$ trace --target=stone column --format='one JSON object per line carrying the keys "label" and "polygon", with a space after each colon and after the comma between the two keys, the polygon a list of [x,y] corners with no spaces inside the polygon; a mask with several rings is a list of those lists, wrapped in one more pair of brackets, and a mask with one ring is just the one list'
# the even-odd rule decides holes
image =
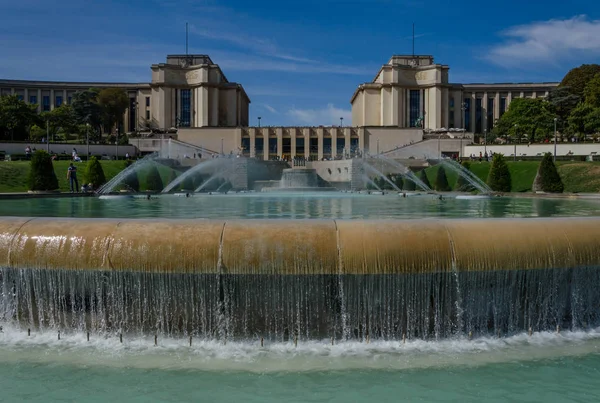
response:
{"label": "stone column", "polygon": [[167,127],[177,126],[177,119],[180,115],[179,111],[180,111],[181,104],[179,95],[180,91],[176,88],[172,88],[171,90],[170,88],[171,94],[171,111],[169,115],[172,123]]}
{"label": "stone column", "polygon": [[324,129],[320,126],[318,129],[317,127],[318,145],[318,155],[317,157],[319,161],[323,159],[324,152],[323,147]]}
{"label": "stone column", "polygon": [[50,91],[50,109],[51,111],[54,110],[55,106],[55,96],[54,91],[52,88]]}
{"label": "stone column", "polygon": [[283,128],[279,127],[280,128],[276,128],[277,146],[277,156],[281,159],[283,155]]}
{"label": "stone column", "polygon": [[258,130],[260,130],[263,137],[263,160],[268,162],[270,154],[269,137],[269,128],[262,128]]}
{"label": "stone column", "polygon": [[495,96],[494,105],[494,112],[493,117],[494,115],[494,120],[496,120],[500,118],[500,92],[496,92]]}
{"label": "stone column", "polygon": [[302,130],[304,138],[305,152],[305,159],[306,157],[307,161],[310,156],[310,128],[303,128]]}
{"label": "stone column", "polygon": [[38,107],[37,110],[39,114],[42,110],[42,91],[43,90],[39,89],[37,91],[37,103]]}
{"label": "stone column", "polygon": [[210,98],[210,113],[209,126],[219,126],[219,88],[210,88],[209,94]]}
{"label": "stone column", "polygon": [[352,129],[348,127],[347,127],[343,129],[344,131],[344,140],[345,138],[344,145],[344,151],[345,155],[349,155],[351,150],[351,135]]}
{"label": "stone column", "polygon": [[28,88],[25,88],[24,91],[24,101],[29,104]]}
{"label": "stone column", "polygon": [[208,109],[209,101],[209,92],[207,87],[198,87],[199,95],[199,101],[198,105],[199,119],[198,118],[199,127],[205,127],[210,125],[209,116],[209,107]]}
{"label": "stone column", "polygon": [[470,118],[471,132],[475,133],[476,127],[476,103],[477,97],[476,92],[472,92],[471,95],[471,103]]}
{"label": "stone column", "polygon": [[488,93],[486,92],[485,91],[482,100],[482,125],[481,129],[482,133],[486,130],[487,130],[487,117],[488,113],[487,109],[488,105]]}
{"label": "stone column", "polygon": [[290,154],[290,158],[293,162],[293,160],[296,155],[296,127],[295,129],[294,127],[289,129],[290,135],[290,143],[291,149]]}
{"label": "stone column", "polygon": [[365,128],[364,127],[360,127],[358,131],[359,141],[359,149],[362,155],[364,155],[366,143],[367,145],[368,143],[365,138],[366,134]]}
{"label": "stone column", "polygon": [[449,102],[450,98],[449,93],[449,89],[447,88],[443,88],[442,91],[442,98],[441,103],[442,113],[441,111],[442,119],[442,127],[448,129],[449,123]]}
{"label": "stone column", "polygon": [[256,129],[254,128],[250,128],[248,129],[250,140],[250,157],[253,158],[256,156]]}
{"label": "stone column", "polygon": [[507,109],[508,110],[510,104],[512,100],[512,92],[510,91],[508,91],[507,96],[505,108],[505,113]]}
{"label": "stone column", "polygon": [[63,90],[63,104],[68,104],[67,91],[68,90]]}
{"label": "stone column", "polygon": [[537,92],[535,91],[532,92],[532,97],[533,99],[537,98]]}

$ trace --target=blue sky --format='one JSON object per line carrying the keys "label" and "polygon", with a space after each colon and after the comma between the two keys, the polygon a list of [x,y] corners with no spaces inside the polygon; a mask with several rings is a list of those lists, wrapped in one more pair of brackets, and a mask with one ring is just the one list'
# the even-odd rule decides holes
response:
{"label": "blue sky", "polygon": [[436,0],[306,0],[302,1],[224,0],[63,0],[56,2],[37,0],[0,0],[0,78],[83,81],[149,82],[151,64],[164,61],[166,54],[185,53],[185,22],[190,26],[190,53],[206,53],[221,67],[229,80],[243,84],[251,99],[251,125],[261,116],[263,125],[337,124],[342,116],[350,124],[350,98],[358,84],[370,81],[391,55],[411,53],[412,22],[416,24],[416,54],[432,54],[437,62],[449,65],[451,82],[510,82],[559,81],[570,68],[583,63],[600,62],[600,2],[589,0],[543,0],[488,2],[465,0],[455,2]]}

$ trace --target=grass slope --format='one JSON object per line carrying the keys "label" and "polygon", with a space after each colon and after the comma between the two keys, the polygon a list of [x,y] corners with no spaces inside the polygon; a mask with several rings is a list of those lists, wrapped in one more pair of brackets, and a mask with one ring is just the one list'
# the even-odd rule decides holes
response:
{"label": "grass slope", "polygon": [[562,163],[557,163],[557,169],[565,187],[563,192],[570,193],[593,193],[600,192],[600,162],[564,162]]}
{"label": "grass slope", "polygon": [[[507,161],[508,166],[511,174],[512,183],[511,192],[526,192],[531,191],[532,185],[536,175],[539,165],[539,161],[523,161],[517,162]],[[491,163],[487,162],[471,162],[471,171],[486,183]],[[458,175],[456,172],[446,169],[449,185],[455,190]],[[426,173],[430,181],[435,179],[438,167],[434,166],[427,169]]]}

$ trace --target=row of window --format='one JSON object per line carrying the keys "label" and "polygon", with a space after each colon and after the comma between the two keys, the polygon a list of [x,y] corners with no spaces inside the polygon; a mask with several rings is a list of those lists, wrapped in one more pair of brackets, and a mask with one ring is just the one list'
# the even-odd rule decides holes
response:
{"label": "row of window", "polygon": [[[342,155],[346,146],[344,138],[337,138],[334,145],[331,138],[323,138],[323,154],[328,155],[334,152],[339,155]],[[305,153],[306,146],[308,146],[311,154],[318,154],[318,139],[312,137],[306,145],[305,139],[301,137],[297,137],[295,142],[296,150],[296,155],[301,155]],[[264,138],[258,137],[255,140],[255,152],[258,154],[262,154],[265,150],[265,143]],[[267,144],[268,152],[276,155],[278,148],[277,138],[269,138]],[[282,138],[282,150],[283,154],[291,154],[291,138]],[[250,137],[242,137],[241,145],[244,151],[250,151]],[[358,138],[351,138],[350,145],[350,149],[358,148]]]}
{"label": "row of window", "polygon": [[[484,129],[490,132],[494,125],[494,118],[495,98],[488,98],[486,111],[487,123],[485,128],[482,128],[483,104],[483,98],[476,98],[475,107],[475,126],[474,131],[477,133],[482,133]],[[464,128],[468,131],[473,131],[471,124],[471,98],[465,98],[461,107],[464,115]],[[450,97],[449,106],[449,127],[454,128],[457,123],[454,119],[454,114],[455,108],[454,99]],[[506,112],[507,97],[502,97],[501,96],[499,106],[499,118]]]}

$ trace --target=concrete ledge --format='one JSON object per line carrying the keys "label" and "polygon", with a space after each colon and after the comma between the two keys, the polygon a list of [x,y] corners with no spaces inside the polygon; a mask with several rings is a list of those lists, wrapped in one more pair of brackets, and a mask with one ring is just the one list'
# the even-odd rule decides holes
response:
{"label": "concrete ledge", "polygon": [[15,268],[85,270],[104,270],[165,273],[310,275],[315,274],[394,274],[507,270],[593,267],[600,266],[597,251],[600,246],[600,217],[535,219],[419,220],[230,220],[164,220],[70,219],[2,217],[0,221],[0,266]]}
{"label": "concrete ledge", "polygon": [[35,198],[62,198],[85,197],[91,197],[95,195],[94,193],[85,193],[55,192],[16,192],[14,193],[0,193],[0,200],[7,199],[12,199]]}

